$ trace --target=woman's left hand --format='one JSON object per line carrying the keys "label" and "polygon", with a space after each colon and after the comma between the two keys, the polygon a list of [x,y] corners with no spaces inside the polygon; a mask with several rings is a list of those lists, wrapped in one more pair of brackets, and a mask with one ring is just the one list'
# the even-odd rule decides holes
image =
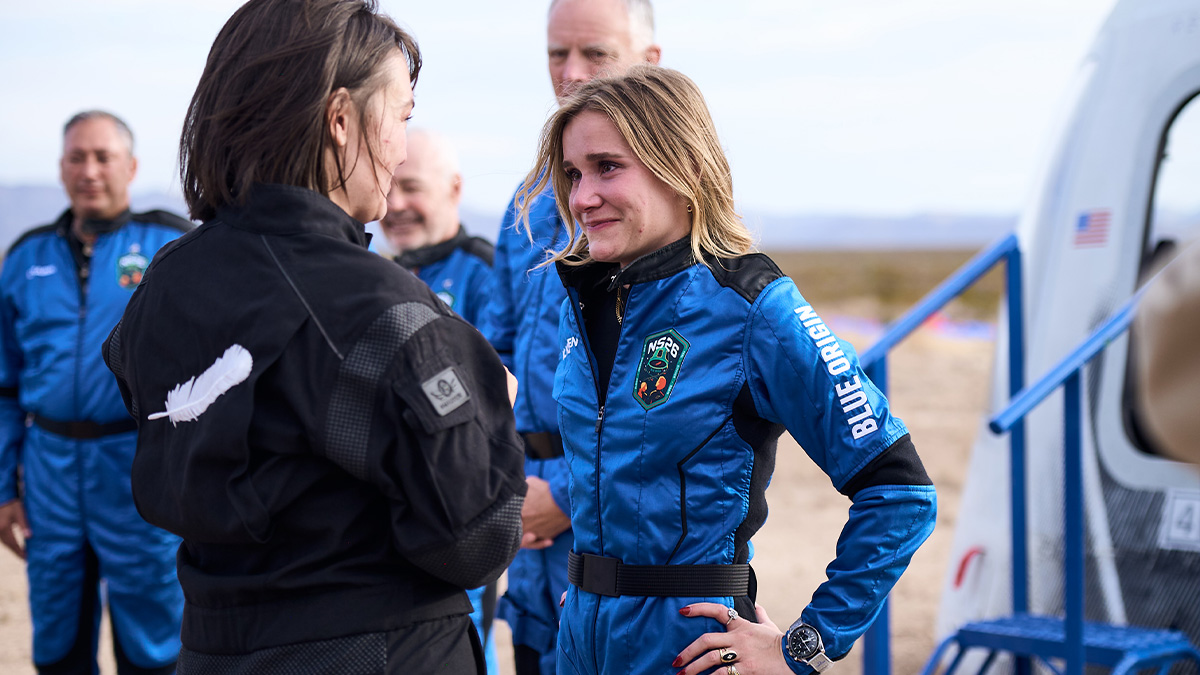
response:
{"label": "woman's left hand", "polygon": [[736,615],[731,608],[716,603],[696,603],[680,609],[680,614],[691,618],[702,617],[712,618],[725,625],[725,632],[703,634],[682,652],[671,666],[681,669],[677,675],[697,675],[715,668],[714,675],[791,675],[792,671],[784,660],[781,644],[783,633],[769,618],[760,604],[755,607],[759,624],[746,620]]}

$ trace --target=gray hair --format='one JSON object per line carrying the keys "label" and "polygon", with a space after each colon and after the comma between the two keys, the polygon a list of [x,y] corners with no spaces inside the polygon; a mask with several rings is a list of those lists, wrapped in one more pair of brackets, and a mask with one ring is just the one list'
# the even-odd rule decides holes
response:
{"label": "gray hair", "polygon": [[[638,50],[642,50],[654,44],[654,34],[655,30],[654,23],[653,8],[651,0],[622,0],[626,8],[630,25],[630,37],[633,47]],[[560,0],[552,0],[549,7],[548,14],[557,5]]]}
{"label": "gray hair", "polygon": [[125,142],[131,155],[134,148],[134,141],[132,131],[122,119],[111,113],[103,110],[94,109],[77,113],[68,120],[63,128],[64,139],[71,128],[80,123],[93,119],[106,119],[112,122]]}

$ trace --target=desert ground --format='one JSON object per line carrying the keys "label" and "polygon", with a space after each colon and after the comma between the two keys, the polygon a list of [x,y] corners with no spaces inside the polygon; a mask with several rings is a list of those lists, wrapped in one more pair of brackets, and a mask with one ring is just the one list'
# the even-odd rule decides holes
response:
{"label": "desert ground", "polygon": [[[895,351],[889,360],[892,408],[905,422],[940,495],[937,527],[891,595],[893,673],[906,675],[918,672],[934,646],[934,627],[971,446],[980,427],[992,365],[992,341],[985,339],[957,337],[923,328]],[[771,515],[754,540],[757,553],[753,562],[759,584],[759,601],[777,624],[787,625],[798,616],[815,588],[824,580],[824,569],[831,557],[850,502],[837,491],[787,434],[780,441],[776,470],[767,494]],[[866,255],[840,252],[808,252],[801,254],[779,253],[775,258],[839,335],[863,353],[878,335],[844,328],[862,329],[856,318],[889,321],[968,257],[970,252],[892,252]],[[29,617],[22,563],[6,551],[0,551],[0,673],[32,675]],[[948,316],[965,319],[993,318],[999,279],[988,277],[982,288],[948,309]],[[503,675],[511,675],[511,648],[506,627],[498,622],[496,634]],[[831,672],[847,675],[863,673],[859,646]],[[101,673],[116,675],[106,635],[102,637]]]}

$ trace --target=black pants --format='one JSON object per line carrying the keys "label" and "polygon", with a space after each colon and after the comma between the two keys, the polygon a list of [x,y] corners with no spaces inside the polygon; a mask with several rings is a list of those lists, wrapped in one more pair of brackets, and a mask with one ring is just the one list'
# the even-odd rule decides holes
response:
{"label": "black pants", "polygon": [[365,634],[259,650],[246,655],[218,655],[195,652],[184,648],[180,653],[178,675],[396,675],[414,673],[425,675],[486,675],[486,666],[480,639],[468,615],[464,614],[420,623],[396,631]]}
{"label": "black pants", "polygon": [[[34,664],[39,675],[92,675],[96,670],[96,654],[99,636],[96,628],[99,609],[99,564],[97,556],[90,545],[84,544],[84,577],[82,587],[79,621],[74,642],[63,658],[50,664]],[[175,662],[149,668],[137,666],[129,660],[122,646],[116,623],[112,622],[114,654],[119,675],[169,675],[175,671]]]}

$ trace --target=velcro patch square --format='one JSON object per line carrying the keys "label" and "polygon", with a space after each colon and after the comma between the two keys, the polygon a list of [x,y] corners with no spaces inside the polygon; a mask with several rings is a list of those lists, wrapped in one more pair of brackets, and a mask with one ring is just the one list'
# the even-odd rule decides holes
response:
{"label": "velcro patch square", "polygon": [[445,416],[458,408],[470,399],[470,394],[459,378],[453,367],[449,367],[421,383],[422,389],[438,415]]}

